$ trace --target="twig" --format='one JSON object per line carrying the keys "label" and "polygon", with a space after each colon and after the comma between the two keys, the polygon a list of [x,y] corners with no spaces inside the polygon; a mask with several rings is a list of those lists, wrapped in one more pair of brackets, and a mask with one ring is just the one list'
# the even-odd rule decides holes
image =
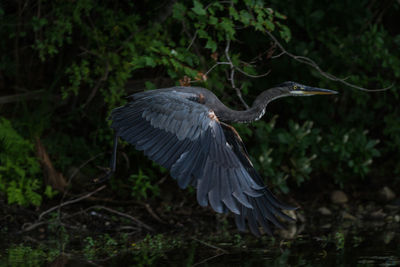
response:
{"label": "twig", "polygon": [[[98,157],[104,154],[105,153],[100,153],[92,157],[83,163],[75,170],[74,171],[68,179],[66,189],[65,189],[62,197],[61,198],[60,203],[58,206],[58,210],[57,215],[59,220],[60,220],[61,214],[61,208],[64,200],[67,195],[69,186],[70,185],[73,178],[78,174],[79,170],[86,166],[90,162],[94,160]],[[39,221],[41,218],[42,217],[39,217]],[[89,195],[88,199],[90,197]]]}
{"label": "twig", "polygon": [[102,83],[107,80],[109,73],[109,63],[107,59],[106,60],[105,65],[105,69],[103,75],[97,81],[94,88],[92,90],[87,100],[84,105],[85,108],[92,100],[96,94]]}
{"label": "twig", "polygon": [[228,62],[218,62],[212,66],[204,75],[207,76],[213,69],[219,65],[230,65],[230,63]]}
{"label": "twig", "polygon": [[156,184],[156,185],[160,185],[163,184],[168,177],[168,175],[164,175]]}
{"label": "twig", "polygon": [[144,206],[150,215],[159,222],[163,224],[168,224],[160,218],[152,209],[149,204],[145,203],[144,202]]}
{"label": "twig", "polygon": [[38,98],[40,97],[40,95],[44,93],[44,90],[39,90],[35,91],[26,93],[18,94],[3,96],[0,97],[0,104],[4,104],[8,103],[17,102],[22,100]]}
{"label": "twig", "polygon": [[194,42],[197,37],[198,32],[196,31],[193,37],[192,38],[190,43],[186,49],[188,51],[190,49]]}
{"label": "twig", "polygon": [[121,226],[117,229],[122,230],[136,230],[133,232],[137,232],[141,229],[136,227],[131,226],[127,225],[129,226]]}
{"label": "twig", "polygon": [[246,72],[237,67],[235,67],[236,69],[237,70],[243,74],[249,77],[254,78],[259,78],[267,76],[270,72],[270,70],[269,70],[265,73],[258,75],[253,75]]}
{"label": "twig", "polygon": [[210,244],[196,238],[192,237],[190,238],[204,245],[209,247],[220,251],[224,253],[224,254],[228,254],[229,253],[225,250],[216,246]]}
{"label": "twig", "polygon": [[241,102],[245,107],[246,109],[250,108],[248,104],[244,101],[243,96],[242,98],[241,88],[238,88],[235,83],[235,72],[236,70],[245,75],[252,78],[260,78],[265,76],[269,74],[271,72],[269,71],[260,75],[253,75],[246,72],[238,67],[234,65],[229,54],[231,40],[228,37],[227,42],[225,49],[225,54],[227,61],[215,63],[204,75],[207,76],[213,69],[219,65],[229,65],[230,67],[230,71],[228,79],[231,83],[231,87],[235,90],[238,97]]}
{"label": "twig", "polygon": [[228,37],[227,43],[225,49],[225,55],[227,59],[231,69],[230,73],[230,77],[229,79],[231,83],[232,88],[235,90],[238,97],[242,103],[246,108],[247,109],[249,109],[249,107],[247,103],[244,100],[241,93],[240,89],[236,87],[235,82],[234,76],[235,74],[235,67],[230,57],[229,53],[230,45],[230,41],[231,41]]}
{"label": "twig", "polygon": [[214,1],[212,2],[203,8],[206,10],[212,5],[216,3],[221,4],[232,4],[232,1],[220,1],[214,2]]}
{"label": "twig", "polygon": [[104,185],[100,187],[93,191],[78,198],[64,202],[45,211],[40,214],[38,220],[40,221],[44,215],[45,215],[55,210],[68,205],[73,204],[82,200],[88,198],[94,194],[106,188],[106,185]]}
{"label": "twig", "polygon": [[[100,153],[92,157],[84,162],[72,173],[68,179],[66,188],[63,193],[63,195],[60,201],[60,203],[58,207],[58,218],[60,218],[62,204],[68,192],[68,189],[70,184],[72,180],[82,168],[95,159],[100,156],[104,154],[105,153]],[[39,219],[40,221],[40,216]]]}
{"label": "twig", "polygon": [[89,163],[94,160],[98,157],[105,154],[105,153],[101,152],[103,153],[100,153],[92,157],[84,162],[76,169],[74,171],[70,176],[68,183],[69,184],[73,178],[77,175],[78,172]]}
{"label": "twig", "polygon": [[149,226],[132,216],[128,214],[121,212],[118,211],[104,206],[98,205],[95,206],[92,206],[91,209],[102,209],[106,210],[110,212],[118,215],[129,219],[133,221],[140,226],[147,229],[147,230],[155,232],[153,228]]}
{"label": "twig", "polygon": [[344,79],[339,78],[329,73],[323,71],[316,62],[309,58],[308,57],[300,56],[295,55],[287,51],[271,32],[267,31],[266,30],[267,35],[273,40],[282,52],[282,53],[274,57],[282,56],[281,55],[285,54],[297,61],[301,63],[306,64],[316,69],[321,75],[330,80],[337,81],[348,86],[362,91],[371,92],[375,92],[384,91],[388,90],[393,87],[394,84],[384,88],[374,89],[370,89],[362,87],[352,84],[348,82]]}
{"label": "twig", "polygon": [[80,46],[80,49],[84,51],[84,52],[94,56],[100,59],[106,60],[105,61],[105,68],[103,74],[97,81],[91,92],[83,106],[86,107],[92,100],[96,94],[102,83],[107,80],[109,73],[109,62],[107,58],[104,59],[104,55],[91,51],[88,49],[82,46]]}
{"label": "twig", "polygon": [[22,225],[22,228],[21,226],[23,232],[31,231],[32,230],[40,226],[49,223],[46,221],[41,221],[43,222],[30,223],[26,223]]}
{"label": "twig", "polygon": [[285,52],[282,52],[277,55],[273,56],[270,57],[273,59],[277,58],[285,54]]}
{"label": "twig", "polygon": [[191,266],[197,266],[202,264],[213,259],[218,257],[222,255],[225,255],[225,253],[220,253],[216,255],[215,255],[205,259],[205,260],[202,261],[194,264]]}
{"label": "twig", "polygon": [[[129,216],[129,220],[130,219],[134,218],[134,220],[133,221],[140,226],[142,226],[147,229],[146,226],[150,228],[151,228],[139,220],[129,215],[118,211],[116,211],[113,209],[108,208],[104,206],[99,205],[95,205],[75,213],[68,215],[62,217],[63,220],[68,219],[74,217],[83,213],[87,213],[89,210],[98,209],[104,209],[110,212],[115,213],[121,216],[125,217]],[[139,230],[139,228],[131,226],[121,226],[120,229],[128,229]]]}

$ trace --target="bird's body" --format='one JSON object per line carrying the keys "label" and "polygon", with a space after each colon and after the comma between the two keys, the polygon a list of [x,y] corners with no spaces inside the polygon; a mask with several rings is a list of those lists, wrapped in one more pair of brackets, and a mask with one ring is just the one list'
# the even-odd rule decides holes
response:
{"label": "bird's body", "polygon": [[[120,137],[133,145],[151,159],[170,170],[171,176],[176,179],[181,189],[191,185],[197,189],[197,202],[202,206],[210,205],[216,212],[223,213],[230,211],[234,213],[237,226],[243,232],[246,228],[246,220],[252,233],[260,236],[259,226],[265,232],[272,234],[270,223],[282,227],[276,216],[286,219],[291,220],[281,209],[295,209],[278,201],[264,184],[263,180],[254,168],[250,160],[245,147],[240,137],[234,128],[226,123],[233,122],[249,122],[259,119],[264,115],[267,104],[277,98],[290,95],[308,94],[312,92],[322,94],[336,93],[330,90],[308,87],[291,82],[286,82],[280,86],[265,91],[258,96],[250,109],[242,111],[235,111],[225,106],[213,93],[206,89],[197,87],[175,87],[148,91],[134,94],[129,97],[130,101],[125,106],[114,109],[111,115],[112,123],[111,127],[115,130],[116,141]],[[115,164],[116,142],[111,166],[112,173],[115,169]]]}

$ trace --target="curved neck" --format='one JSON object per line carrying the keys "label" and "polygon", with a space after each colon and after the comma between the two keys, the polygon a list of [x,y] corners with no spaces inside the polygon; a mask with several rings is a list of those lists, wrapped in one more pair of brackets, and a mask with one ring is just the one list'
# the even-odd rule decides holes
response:
{"label": "curved neck", "polygon": [[250,109],[241,111],[232,110],[221,103],[221,104],[217,110],[214,110],[216,115],[221,121],[234,122],[251,122],[260,119],[264,115],[266,106],[268,105],[268,103],[278,98],[290,95],[284,91],[283,88],[277,87],[266,90],[259,95],[257,97],[253,103],[252,107]]}

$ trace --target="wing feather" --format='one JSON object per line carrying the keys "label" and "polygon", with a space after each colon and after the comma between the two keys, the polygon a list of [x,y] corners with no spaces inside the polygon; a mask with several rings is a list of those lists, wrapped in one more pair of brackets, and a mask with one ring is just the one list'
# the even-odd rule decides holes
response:
{"label": "wing feather", "polygon": [[180,188],[185,188],[190,184],[197,187],[197,201],[202,206],[210,205],[216,212],[223,213],[229,211],[233,212],[238,229],[242,231],[246,229],[246,220],[252,233],[260,236],[259,224],[267,233],[271,233],[268,221],[281,228],[275,216],[279,216],[287,219],[281,209],[291,207],[278,201],[264,185],[261,178],[252,166],[244,146],[240,139],[235,136],[236,132],[222,124],[216,119],[214,112],[202,104],[195,101],[197,96],[192,93],[186,93],[161,90],[157,92],[146,92],[131,96],[132,101],[122,107],[113,110],[111,115],[112,125],[118,136],[132,144],[152,160],[169,169],[172,177],[176,179]]}
{"label": "wing feather", "polygon": [[[262,179],[254,168],[249,159],[246,148],[237,133],[227,125],[222,125],[223,127],[228,144],[231,145],[233,150],[243,166],[245,170],[241,169],[242,174],[241,175],[243,178],[247,174],[251,176],[251,179],[243,179],[239,180],[244,191],[248,198],[246,199],[253,208],[252,209],[243,205],[241,214],[235,216],[235,220],[238,228],[241,229],[245,220],[248,220],[250,231],[257,236],[258,231],[254,227],[253,223],[257,221],[264,231],[271,235],[271,229],[268,222],[273,223],[276,227],[281,228],[285,227],[277,220],[276,215],[286,220],[292,221],[294,219],[283,213],[281,209],[288,209],[292,210],[296,208],[283,203],[278,200],[267,187],[263,184]],[[244,200],[243,196],[241,196],[240,200]],[[254,189],[248,191],[247,188]]]}

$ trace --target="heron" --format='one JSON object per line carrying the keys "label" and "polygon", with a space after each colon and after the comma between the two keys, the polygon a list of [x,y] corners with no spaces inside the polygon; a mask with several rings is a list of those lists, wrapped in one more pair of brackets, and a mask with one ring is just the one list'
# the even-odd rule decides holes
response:
{"label": "heron", "polygon": [[253,165],[243,142],[237,131],[229,123],[249,123],[260,119],[265,113],[265,109],[270,102],[279,98],[288,96],[335,95],[336,91],[303,85],[298,83],[289,81],[264,91],[257,96],[253,104],[249,109],[240,111],[230,109],[219,100],[215,94],[205,88],[197,87],[186,87],[178,86],[141,92],[128,96],[128,103],[111,111],[110,117],[115,135],[110,169],[106,176],[107,180],[116,170],[116,156],[118,137],[135,146],[136,150],[143,151],[148,158],[169,170],[171,175],[177,182],[180,188],[184,189],[190,185],[196,188],[196,195],[198,204],[204,207],[210,205],[213,210],[218,213],[233,213],[236,225],[240,232],[249,229],[256,237],[264,233],[271,235],[274,228],[284,228],[284,221],[294,221],[283,210],[296,210],[297,208],[279,201],[264,183],[262,178]]}

